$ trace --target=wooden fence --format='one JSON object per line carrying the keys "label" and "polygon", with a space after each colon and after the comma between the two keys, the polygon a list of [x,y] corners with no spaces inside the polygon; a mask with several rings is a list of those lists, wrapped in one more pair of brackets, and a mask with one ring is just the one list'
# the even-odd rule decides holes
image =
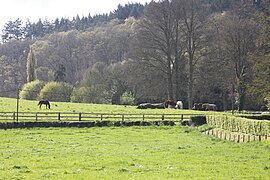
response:
{"label": "wooden fence", "polygon": [[267,140],[270,138],[266,135],[258,135],[250,134],[238,133],[222,130],[224,129],[211,129],[203,132],[204,134],[213,136],[217,138],[219,138],[225,140],[237,142],[238,143],[243,142],[260,141]]}
{"label": "wooden fence", "polygon": [[195,114],[125,114],[103,113],[80,113],[54,112],[19,112],[18,114],[15,112],[0,112],[0,121],[9,122],[13,122],[20,121],[18,122],[27,121],[31,122],[34,121],[88,121],[164,121],[162,120],[171,121],[180,121],[178,122],[185,120],[190,119],[191,116],[195,116]]}

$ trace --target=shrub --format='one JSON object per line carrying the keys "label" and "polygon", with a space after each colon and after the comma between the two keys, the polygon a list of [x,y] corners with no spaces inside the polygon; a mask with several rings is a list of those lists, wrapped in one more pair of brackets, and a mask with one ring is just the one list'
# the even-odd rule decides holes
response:
{"label": "shrub", "polygon": [[81,88],[77,88],[73,90],[71,97],[71,102],[89,103],[93,102],[95,97],[96,97],[96,94],[90,89],[92,88],[84,87],[79,87]]}
{"label": "shrub", "polygon": [[134,105],[135,99],[131,93],[125,92],[120,98],[120,104],[127,105]]}
{"label": "shrub", "polygon": [[39,97],[40,101],[41,99],[53,101],[64,102],[68,102],[70,101],[70,97],[73,89],[73,87],[71,84],[63,82],[48,82],[43,88],[40,93]]}
{"label": "shrub", "polygon": [[90,103],[105,104],[110,102],[105,98],[107,97],[105,93],[107,92],[103,90],[103,89],[96,85],[96,86],[85,87],[81,87],[76,89],[72,92],[71,98],[71,102],[75,102]]}
{"label": "shrub", "polygon": [[36,80],[25,84],[24,85],[21,92],[20,93],[20,98],[28,100],[35,100],[37,99],[39,94],[41,90],[45,85],[45,82],[38,80]]}
{"label": "shrub", "polygon": [[207,116],[192,116],[190,120],[192,125],[199,126],[205,124],[207,124],[206,117]]}

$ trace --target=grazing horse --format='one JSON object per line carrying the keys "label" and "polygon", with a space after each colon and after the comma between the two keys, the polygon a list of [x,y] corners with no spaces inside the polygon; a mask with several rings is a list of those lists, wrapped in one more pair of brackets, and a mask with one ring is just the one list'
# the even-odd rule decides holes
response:
{"label": "grazing horse", "polygon": [[215,111],[217,110],[217,106],[214,104],[212,104],[206,103],[202,105],[203,109],[203,110],[208,111],[210,110]]}
{"label": "grazing horse", "polygon": [[194,105],[192,109],[193,110],[203,110],[202,104],[203,105],[202,103],[194,103]]}
{"label": "grazing horse", "polygon": [[215,104],[203,103],[205,104],[201,103],[194,103],[194,105],[192,109],[195,110],[210,111],[208,110],[216,111],[217,110],[217,106]]}
{"label": "grazing horse", "polygon": [[50,102],[47,100],[43,100],[39,101],[38,105],[40,109],[43,104],[46,105],[46,109],[49,108],[50,110]]}
{"label": "grazing horse", "polygon": [[164,104],[165,108],[175,108],[176,104],[173,100],[166,100]]}
{"label": "grazing horse", "polygon": [[177,101],[176,104],[175,108],[178,109],[183,109],[183,102],[181,101]]}

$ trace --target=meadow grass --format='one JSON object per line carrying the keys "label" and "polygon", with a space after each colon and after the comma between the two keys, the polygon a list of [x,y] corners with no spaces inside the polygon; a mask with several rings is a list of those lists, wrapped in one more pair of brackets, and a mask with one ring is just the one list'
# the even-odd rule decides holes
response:
{"label": "meadow grass", "polygon": [[0,130],[0,157],[1,161],[0,168],[0,179],[265,179],[269,178],[270,170],[270,141],[246,143],[237,143],[216,139],[200,133],[194,129],[179,126],[171,127],[159,126],[161,127],[128,127],[82,128],[83,129],[76,128],[20,129]]}
{"label": "meadow grass", "polygon": [[[163,114],[161,113],[168,114],[200,114],[204,113],[205,114],[210,113],[212,114],[217,112],[206,112],[190,110],[165,109],[137,109],[137,106],[112,105],[108,104],[101,104],[81,103],[59,102],[51,102],[51,109],[46,109],[44,105],[40,110],[38,106],[37,107],[38,101],[33,101],[20,99],[19,104],[19,112],[73,112],[96,113],[113,113],[134,114],[132,113],[139,114]],[[0,112],[16,112],[16,99],[10,98],[6,98],[0,97]]]}
{"label": "meadow grass", "polygon": [[[233,142],[219,140],[206,135],[201,134],[198,130],[187,127],[176,126],[172,127],[158,126],[160,127],[132,127],[74,128],[45,128],[0,130],[0,180],[5,179],[267,179],[270,173],[270,145],[269,141],[245,143],[237,144]],[[52,102],[52,110],[39,109],[37,105],[37,101],[20,100],[19,112],[82,112],[105,113],[117,113],[130,114],[128,113],[149,114],[191,114],[214,113],[197,111],[168,109],[150,109],[144,110],[138,109],[134,106],[103,105],[74,103]],[[0,98],[1,112],[12,112],[16,111],[16,99],[8,98]]]}

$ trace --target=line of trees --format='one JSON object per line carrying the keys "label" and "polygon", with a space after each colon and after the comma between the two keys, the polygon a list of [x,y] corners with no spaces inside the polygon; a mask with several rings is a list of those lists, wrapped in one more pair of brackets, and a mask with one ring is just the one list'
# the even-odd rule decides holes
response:
{"label": "line of trees", "polygon": [[[269,45],[270,3],[265,0],[258,1],[249,0],[245,1],[211,0],[165,0],[157,2],[152,2],[145,6],[137,4],[133,5],[119,6],[117,10],[110,15],[111,19],[79,28],[74,28],[46,33],[39,38],[13,38],[0,46],[0,61],[2,65],[0,69],[3,73],[0,78],[0,92],[11,88],[38,80],[44,82],[69,83],[73,88],[69,100],[76,102],[109,103],[119,104],[123,94],[135,100],[130,102],[138,103],[147,101],[160,102],[166,99],[183,100],[185,108],[191,108],[194,102],[205,102],[216,103],[220,109],[259,109],[269,102],[270,83],[268,78],[270,74]],[[1,95],[13,97],[13,94],[3,93]]]}
{"label": "line of trees", "polygon": [[71,20],[67,18],[57,18],[51,22],[47,19],[43,20],[39,19],[38,22],[31,23],[28,19],[24,26],[22,21],[19,18],[14,21],[11,20],[6,23],[2,31],[2,41],[5,43],[10,41],[14,39],[17,40],[26,39],[24,38],[33,39],[43,37],[48,34],[56,32],[65,32],[76,29],[77,30],[83,31],[100,23],[105,23],[117,18],[122,21],[129,17],[133,17],[137,19],[142,15],[145,6],[138,3],[130,3],[123,6],[119,4],[117,9],[112,12],[108,14],[98,14],[93,16],[92,17],[90,13],[88,16],[83,16],[81,17],[78,15]]}

